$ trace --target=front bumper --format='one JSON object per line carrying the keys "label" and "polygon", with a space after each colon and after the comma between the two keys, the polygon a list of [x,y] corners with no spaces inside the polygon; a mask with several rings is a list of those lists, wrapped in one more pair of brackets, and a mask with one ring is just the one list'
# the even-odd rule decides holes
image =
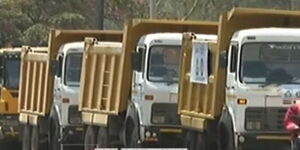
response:
{"label": "front bumper", "polygon": [[9,138],[13,138],[18,137],[20,129],[20,125],[18,120],[18,116],[16,115],[2,115],[0,119],[0,139]]}
{"label": "front bumper", "polygon": [[265,133],[267,134],[261,133],[241,133],[236,136],[237,138],[238,150],[243,150],[252,149],[259,150],[259,149],[263,150],[268,149],[277,150],[282,150],[290,147],[290,135],[287,133]]}
{"label": "front bumper", "polygon": [[179,143],[175,141],[179,141],[182,140],[182,129],[177,127],[165,127],[149,126],[145,126],[144,135],[144,139],[143,143],[163,143],[166,147],[167,145],[169,146],[175,144],[173,143],[177,144]]}

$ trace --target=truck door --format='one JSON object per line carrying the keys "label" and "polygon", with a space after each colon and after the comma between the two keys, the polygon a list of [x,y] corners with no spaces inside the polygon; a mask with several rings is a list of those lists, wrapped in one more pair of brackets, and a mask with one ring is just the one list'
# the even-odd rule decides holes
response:
{"label": "truck door", "polygon": [[228,51],[227,74],[226,91],[226,100],[233,101],[235,100],[237,95],[236,94],[237,75],[236,72],[237,72],[237,68],[238,44],[236,43],[232,43],[230,46],[229,53]]}

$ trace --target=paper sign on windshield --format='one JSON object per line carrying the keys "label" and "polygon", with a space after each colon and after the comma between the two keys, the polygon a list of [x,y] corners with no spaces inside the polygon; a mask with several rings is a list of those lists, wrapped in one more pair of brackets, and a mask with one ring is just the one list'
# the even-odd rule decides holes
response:
{"label": "paper sign on windshield", "polygon": [[191,82],[203,84],[208,84],[208,43],[193,43],[192,57],[191,70]]}

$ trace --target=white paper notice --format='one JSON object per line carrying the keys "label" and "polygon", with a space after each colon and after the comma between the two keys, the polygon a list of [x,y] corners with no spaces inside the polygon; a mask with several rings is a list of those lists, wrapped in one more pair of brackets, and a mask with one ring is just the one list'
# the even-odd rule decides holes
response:
{"label": "white paper notice", "polygon": [[191,82],[203,84],[208,84],[208,43],[193,43],[192,57],[191,70]]}

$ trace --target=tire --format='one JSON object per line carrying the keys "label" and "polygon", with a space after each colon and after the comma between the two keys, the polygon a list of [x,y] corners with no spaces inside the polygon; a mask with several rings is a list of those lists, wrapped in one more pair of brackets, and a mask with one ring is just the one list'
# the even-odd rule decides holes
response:
{"label": "tire", "polygon": [[39,137],[40,139],[39,135],[39,131],[37,126],[35,126],[32,128],[31,141],[31,150],[39,150],[40,148]]}
{"label": "tire", "polygon": [[187,149],[190,150],[195,150],[196,148],[196,132],[192,131],[187,131],[186,135],[185,136],[184,144]]}
{"label": "tire", "polygon": [[139,138],[139,128],[138,123],[136,123],[131,119],[129,119],[126,124],[126,143],[127,147],[132,148],[141,148],[142,146],[142,144],[138,142]]}
{"label": "tire", "polygon": [[88,127],[85,133],[84,146],[84,150],[91,150],[95,148],[96,148],[96,132],[97,134],[95,127],[92,126],[88,126]]}
{"label": "tire", "polygon": [[42,136],[45,135],[45,134],[40,133],[39,126],[34,126],[33,128],[32,126],[31,141],[31,150],[47,150],[47,136]]}
{"label": "tire", "polygon": [[212,149],[208,149],[208,144],[209,146],[208,139],[207,141],[205,133],[197,133],[196,138],[195,146],[196,150],[210,150]]}
{"label": "tire", "polygon": [[226,114],[223,114],[220,121],[218,125],[218,141],[217,139],[218,145],[218,149],[221,150],[234,150],[234,140],[233,127],[231,119],[228,113],[224,113]]}
{"label": "tire", "polygon": [[31,138],[30,140],[31,134],[31,127],[28,125],[24,125],[23,131],[22,142],[22,150],[30,150],[31,148],[31,141],[30,143]]}
{"label": "tire", "polygon": [[111,147],[110,142],[109,134],[108,132],[108,128],[106,127],[99,127],[97,137],[97,146],[100,148],[109,148]]}
{"label": "tire", "polygon": [[61,143],[59,141],[60,135],[59,137],[60,133],[60,128],[59,123],[57,117],[51,117],[50,122],[49,138],[50,142],[49,146],[49,150],[59,150],[61,149],[60,145]]}

